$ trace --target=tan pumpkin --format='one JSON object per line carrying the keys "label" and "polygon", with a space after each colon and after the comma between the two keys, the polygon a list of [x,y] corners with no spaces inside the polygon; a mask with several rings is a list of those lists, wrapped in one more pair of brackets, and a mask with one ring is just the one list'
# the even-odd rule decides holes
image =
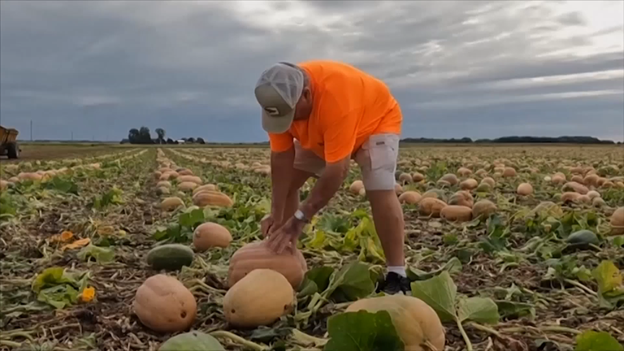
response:
{"label": "tan pumpkin", "polygon": [[589,198],[593,200],[594,198],[601,197],[600,193],[594,190],[589,191],[586,195],[589,197]]}
{"label": "tan pumpkin", "polygon": [[390,315],[399,337],[403,342],[405,351],[429,351],[432,349],[423,345],[431,344],[437,351],[443,351],[445,347],[445,330],[435,310],[423,301],[415,297],[397,294],[377,297],[364,298],[351,303],[345,311],[346,313],[355,312],[362,310],[373,313],[380,311],[387,311]]}
{"label": "tan pumpkin", "polygon": [[42,179],[42,175],[37,173],[29,172],[22,172],[17,175],[17,177],[21,180],[41,181]]}
{"label": "tan pumpkin", "polygon": [[497,207],[491,200],[483,199],[478,201],[473,205],[472,210],[472,214],[473,218],[484,218],[489,216],[497,211]]}
{"label": "tan pumpkin", "polygon": [[562,191],[566,192],[569,191],[573,191],[583,195],[587,194],[589,190],[587,187],[579,183],[573,181],[569,181],[571,182],[567,182],[562,188]]}
{"label": "tan pumpkin", "polygon": [[242,328],[254,328],[260,326],[266,326],[272,324],[283,315],[290,313],[293,309],[294,301],[294,292],[293,288],[285,277],[280,273],[270,269],[254,269],[228,290],[223,299],[223,310],[226,321],[232,326]]}
{"label": "tan pumpkin", "polygon": [[448,205],[441,209],[440,216],[445,219],[452,222],[464,222],[472,220],[472,210],[470,207],[455,205]]}
{"label": "tan pumpkin", "polygon": [[435,218],[439,217],[442,209],[448,205],[445,202],[439,199],[431,197],[425,197],[420,200],[418,205],[419,209],[419,213],[424,216],[429,216]]}
{"label": "tan pumpkin", "polygon": [[579,202],[579,197],[582,195],[576,192],[565,192],[561,195],[560,199],[564,204],[572,202],[573,203]]}
{"label": "tan pumpkin", "polygon": [[399,177],[399,182],[403,184],[411,183],[413,180],[412,176],[408,173],[401,173]]}
{"label": "tan pumpkin", "polygon": [[504,177],[515,177],[517,174],[516,170],[514,168],[510,167],[507,167],[503,170],[502,175]]}
{"label": "tan pumpkin", "polygon": [[615,210],[611,216],[610,221],[611,231],[610,235],[617,235],[624,234],[624,207],[619,207],[619,208]]}
{"label": "tan pumpkin", "polygon": [[155,331],[169,333],[183,331],[190,327],[195,321],[197,314],[197,303],[192,293],[179,281],[174,277],[163,274],[159,274],[150,277],[137,289],[133,305],[133,309],[142,324]]}
{"label": "tan pumpkin", "polygon": [[482,179],[481,182],[482,183],[488,184],[491,188],[494,188],[496,184],[496,183],[494,179],[490,177],[486,177]]}
{"label": "tan pumpkin", "polygon": [[422,198],[421,194],[416,191],[406,191],[400,195],[398,199],[400,203],[415,204],[417,204],[421,199]]}
{"label": "tan pumpkin", "polygon": [[193,189],[193,195],[203,191],[219,191],[216,185],[214,184],[206,184],[204,185],[198,186],[197,188]]}
{"label": "tan pumpkin", "polygon": [[460,188],[463,190],[472,190],[478,187],[479,183],[475,179],[471,178],[468,178],[460,183]]}
{"label": "tan pumpkin", "polygon": [[416,172],[412,174],[412,180],[415,182],[420,182],[424,180],[426,178],[421,173],[417,172]]}
{"label": "tan pumpkin", "polygon": [[198,184],[193,182],[183,182],[179,184],[178,185],[178,189],[182,191],[190,191],[198,187]]}
{"label": "tan pumpkin", "polygon": [[190,170],[188,169],[182,169],[177,171],[180,176],[191,176],[195,174]]}
{"label": "tan pumpkin", "polygon": [[177,179],[179,183],[183,183],[188,182],[196,183],[197,185],[201,185],[203,182],[201,178],[196,176],[190,175],[182,175],[177,178]]}
{"label": "tan pumpkin", "polygon": [[451,205],[455,205],[464,206],[470,208],[472,208],[474,202],[474,198],[473,197],[468,191],[463,191],[463,190],[457,192],[453,194],[449,200],[448,204]]}
{"label": "tan pumpkin", "polygon": [[469,169],[465,167],[460,167],[457,171],[457,172],[461,177],[465,177],[468,176],[472,174],[472,171]]}
{"label": "tan pumpkin", "polygon": [[211,206],[220,207],[232,207],[234,203],[232,199],[227,195],[221,192],[217,191],[204,191],[194,194],[192,198],[194,205],[201,207]]}
{"label": "tan pumpkin", "polygon": [[362,181],[360,180],[357,180],[353,181],[349,188],[349,190],[352,194],[357,195],[359,195],[361,189],[364,189],[364,185]]}
{"label": "tan pumpkin", "polygon": [[395,191],[396,195],[399,195],[403,193],[403,188],[400,184],[396,183],[395,184]]}
{"label": "tan pumpkin", "polygon": [[161,203],[161,204],[160,208],[165,211],[171,211],[176,209],[180,207],[184,207],[185,205],[184,201],[181,198],[177,197],[169,197],[164,199]]}
{"label": "tan pumpkin", "polygon": [[298,288],[302,282],[307,271],[307,264],[301,252],[297,249],[294,254],[288,251],[278,254],[274,253],[267,245],[267,241],[263,240],[249,243],[237,250],[230,259],[228,274],[228,284],[231,288],[237,282],[250,272],[255,269],[265,268],[274,270],[284,275],[294,289]]}
{"label": "tan pumpkin", "polygon": [[201,251],[204,251],[214,247],[224,248],[229,246],[232,240],[231,232],[225,227],[217,223],[207,222],[201,224],[194,230],[193,237],[193,243],[196,248]]}
{"label": "tan pumpkin", "polygon": [[528,196],[532,194],[533,194],[533,188],[531,184],[529,183],[521,183],[517,188],[517,194],[523,196]]}
{"label": "tan pumpkin", "polygon": [[440,181],[444,181],[451,185],[455,185],[458,184],[459,180],[455,174],[450,173],[442,176],[439,180]]}
{"label": "tan pumpkin", "polygon": [[156,185],[157,189],[158,188],[164,187],[169,188],[171,187],[171,183],[168,181],[159,181]]}

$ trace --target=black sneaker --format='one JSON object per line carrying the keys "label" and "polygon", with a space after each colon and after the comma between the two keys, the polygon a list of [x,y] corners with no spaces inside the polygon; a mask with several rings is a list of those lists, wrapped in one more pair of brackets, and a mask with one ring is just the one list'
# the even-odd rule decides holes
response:
{"label": "black sneaker", "polygon": [[411,295],[411,288],[409,279],[398,274],[393,272],[388,272],[383,281],[379,283],[377,288],[377,292],[383,292],[388,295],[400,294],[407,295]]}

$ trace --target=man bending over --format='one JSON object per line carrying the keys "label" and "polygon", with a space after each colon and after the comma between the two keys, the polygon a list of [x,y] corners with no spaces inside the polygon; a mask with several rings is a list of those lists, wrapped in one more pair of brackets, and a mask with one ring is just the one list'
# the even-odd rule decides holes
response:
{"label": "man bending over", "polygon": [[[410,292],[409,281],[406,277],[403,247],[404,237],[404,222],[402,209],[395,192],[395,175],[402,121],[401,109],[387,86],[380,80],[348,64],[324,60],[315,60],[297,64],[277,63],[263,72],[255,87],[255,96],[262,108],[262,127],[269,134],[271,153],[272,213],[264,219],[261,226],[271,248],[278,253],[295,248],[304,227],[316,213],[325,207],[344,182],[352,159],[359,165],[365,190],[372,209],[374,223],[387,260],[387,273],[377,290],[390,294]],[[299,204],[299,190],[309,177],[318,177],[317,182],[304,202]]]}

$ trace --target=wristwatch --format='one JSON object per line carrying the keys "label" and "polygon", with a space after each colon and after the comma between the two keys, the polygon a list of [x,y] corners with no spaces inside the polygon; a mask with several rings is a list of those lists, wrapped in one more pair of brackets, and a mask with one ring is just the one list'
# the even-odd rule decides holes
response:
{"label": "wristwatch", "polygon": [[302,221],[309,224],[310,220],[306,218],[304,213],[300,210],[299,209],[295,212],[294,216],[297,220]]}

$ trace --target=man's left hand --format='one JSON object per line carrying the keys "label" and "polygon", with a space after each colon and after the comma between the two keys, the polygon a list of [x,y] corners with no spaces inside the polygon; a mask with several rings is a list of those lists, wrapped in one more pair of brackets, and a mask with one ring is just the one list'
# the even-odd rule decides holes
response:
{"label": "man's left hand", "polygon": [[268,244],[270,249],[274,251],[277,254],[281,254],[284,250],[289,249],[293,254],[295,251],[298,239],[302,233],[306,223],[293,217],[286,222],[282,227],[269,233]]}

